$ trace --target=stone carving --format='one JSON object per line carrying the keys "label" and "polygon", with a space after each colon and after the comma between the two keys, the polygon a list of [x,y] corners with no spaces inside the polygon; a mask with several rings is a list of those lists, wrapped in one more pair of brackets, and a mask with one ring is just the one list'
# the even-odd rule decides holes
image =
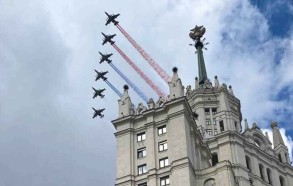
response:
{"label": "stone carving", "polygon": [[204,83],[204,88],[207,89],[212,89],[212,84],[207,78]]}
{"label": "stone carving", "polygon": [[144,103],[139,103],[137,108],[136,111],[137,116],[138,115],[147,110],[147,107],[142,104]]}
{"label": "stone carving", "polygon": [[163,97],[160,97],[156,104],[157,109],[158,108],[163,106],[166,101]]}
{"label": "stone carving", "polygon": [[188,85],[186,88],[186,96],[189,96],[191,94],[192,90],[191,89],[191,85]]}
{"label": "stone carving", "polygon": [[151,109],[155,108],[155,103],[153,99],[154,98],[150,98],[148,102],[148,108]]}

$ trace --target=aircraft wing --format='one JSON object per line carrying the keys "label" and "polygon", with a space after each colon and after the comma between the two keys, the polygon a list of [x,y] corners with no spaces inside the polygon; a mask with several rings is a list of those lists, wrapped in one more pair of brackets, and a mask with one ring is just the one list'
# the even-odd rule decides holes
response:
{"label": "aircraft wing", "polygon": [[105,26],[106,24],[106,26],[110,23],[111,23],[110,19],[107,19]]}

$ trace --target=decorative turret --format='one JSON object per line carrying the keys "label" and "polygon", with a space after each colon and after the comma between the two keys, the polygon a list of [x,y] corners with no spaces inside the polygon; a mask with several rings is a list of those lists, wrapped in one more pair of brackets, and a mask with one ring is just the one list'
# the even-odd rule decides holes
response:
{"label": "decorative turret", "polygon": [[[199,85],[203,86],[204,85],[206,80],[208,80],[207,75],[202,49],[204,48],[204,44],[202,39],[201,41],[201,37],[204,35],[205,31],[205,28],[202,26],[197,26],[196,24],[195,28],[191,29],[189,35],[192,40],[196,43],[194,44],[190,44],[190,45],[195,47],[197,51],[196,51],[198,58],[198,69],[199,81]],[[209,43],[204,43],[207,44]]]}
{"label": "decorative turret", "polygon": [[128,91],[128,86],[126,85],[124,85],[124,92],[120,100],[118,100],[119,108],[119,117],[123,117],[126,116],[131,115],[133,109],[133,105],[129,96]]}
{"label": "decorative turret", "polygon": [[273,134],[273,139],[274,147],[275,149],[278,145],[282,144],[280,145],[285,145],[282,137],[278,127],[278,123],[276,122],[272,122],[271,126]]}
{"label": "decorative turret", "polygon": [[195,77],[195,89],[198,89],[199,88],[199,84],[198,77]]}
{"label": "decorative turret", "polygon": [[168,83],[169,85],[170,92],[170,96],[169,98],[170,100],[180,97],[184,96],[184,86],[183,88],[181,80],[178,76],[178,72],[177,74],[178,69],[175,66],[173,69],[173,75],[171,80],[172,81]]}
{"label": "decorative turret", "polygon": [[234,95],[233,90],[231,84],[229,87],[229,92],[233,97]]}
{"label": "decorative turret", "polygon": [[290,160],[289,156],[288,149],[284,142],[279,129],[278,127],[278,123],[276,122],[272,122],[271,126],[273,135],[273,139],[274,149],[277,155],[280,162],[285,163],[289,163],[290,165]]}
{"label": "decorative turret", "polygon": [[219,88],[220,88],[219,80],[218,80],[217,76],[215,76],[214,83],[214,87],[218,89]]}
{"label": "decorative turret", "polygon": [[245,130],[249,129],[249,127],[247,119],[244,119],[245,129]]}

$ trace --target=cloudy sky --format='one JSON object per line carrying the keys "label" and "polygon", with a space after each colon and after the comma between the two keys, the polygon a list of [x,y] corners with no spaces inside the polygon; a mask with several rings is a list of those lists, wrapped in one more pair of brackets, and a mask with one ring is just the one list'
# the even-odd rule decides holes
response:
{"label": "cloudy sky", "polygon": [[[125,82],[106,64],[98,64],[99,56],[98,51],[114,54],[112,58],[114,64],[134,82],[145,94],[157,100],[157,95],[133,70],[110,45],[102,46],[102,31],[108,34],[117,34],[115,40],[117,45],[138,65],[167,93],[168,87],[123,36],[113,24],[106,28],[104,11],[122,14],[119,18],[120,24],[171,76],[173,66],[178,67],[180,76],[185,86],[190,85],[194,86],[194,79],[197,74],[197,63],[193,48],[188,45],[191,41],[188,35],[190,29],[196,25],[205,25],[207,31],[205,36],[210,44],[204,53],[208,75],[211,81],[216,74],[221,82],[233,86],[234,93],[241,101],[243,117],[248,119],[250,125],[255,121],[261,128],[269,129],[272,120],[278,121],[286,143],[292,147],[293,127],[292,123],[293,115],[293,0],[193,0],[143,0],[139,1],[129,0],[118,1],[112,0],[66,0],[36,1],[0,0],[0,155],[0,185],[7,186],[21,185],[26,186],[72,186],[113,185],[115,177],[115,130],[110,121],[118,116],[118,96],[103,82],[94,82],[95,69],[109,71],[109,81],[121,91]],[[92,86],[107,89],[105,99],[92,100]],[[99,108],[106,108],[104,119],[92,119],[92,106]],[[143,101],[134,92],[129,90],[133,103],[137,104]]]}

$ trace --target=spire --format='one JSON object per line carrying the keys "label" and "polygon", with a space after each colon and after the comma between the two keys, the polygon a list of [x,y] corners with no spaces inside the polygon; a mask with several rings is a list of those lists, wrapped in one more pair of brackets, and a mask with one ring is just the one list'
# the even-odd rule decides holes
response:
{"label": "spire", "polygon": [[[197,51],[196,51],[198,58],[198,69],[199,81],[199,85],[203,85],[208,78],[207,79],[207,74],[204,60],[203,53],[202,49],[204,48],[204,43],[203,43],[204,39],[202,41],[201,38],[205,32],[205,28],[202,26],[197,26],[196,24],[195,28],[191,29],[189,34],[190,38],[194,40],[195,44],[189,44],[195,47]],[[209,44],[207,43],[205,43],[205,44]]]}
{"label": "spire", "polygon": [[279,144],[280,146],[280,144],[285,146],[284,142],[278,127],[278,123],[276,122],[272,122],[271,126],[273,134],[273,138],[274,148],[276,148]]}
{"label": "spire", "polygon": [[120,100],[118,100],[119,106],[119,116],[122,117],[127,116],[132,114],[133,106],[133,105],[129,96],[128,91],[128,86],[126,85],[124,85],[124,92]]}

